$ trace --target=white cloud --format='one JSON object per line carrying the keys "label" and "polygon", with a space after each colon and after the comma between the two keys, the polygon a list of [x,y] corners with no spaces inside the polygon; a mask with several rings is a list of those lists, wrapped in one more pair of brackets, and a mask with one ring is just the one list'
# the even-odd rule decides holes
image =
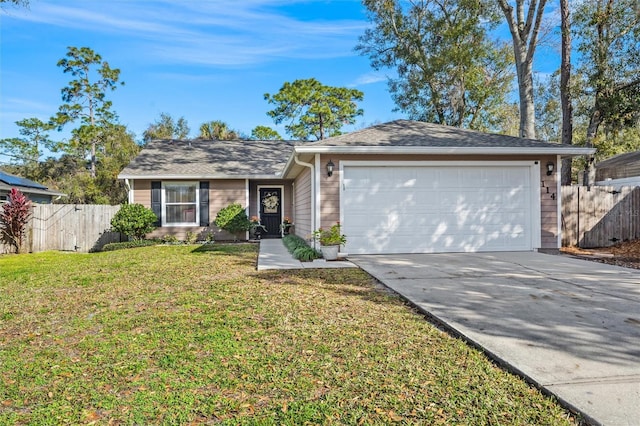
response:
{"label": "white cloud", "polygon": [[105,33],[115,35],[129,36],[148,60],[169,63],[230,66],[264,62],[278,58],[327,58],[351,56],[358,36],[364,31],[367,22],[354,20],[327,21],[294,19],[279,12],[273,7],[284,3],[276,1],[169,1],[119,1],[103,2],[69,1],[64,6],[45,0],[32,3],[31,9],[15,15],[13,19],[21,19],[48,25],[72,28],[97,34]]}
{"label": "white cloud", "polygon": [[[102,32],[125,31],[133,32],[162,33],[172,29],[146,20],[134,19],[128,19],[97,10],[90,7],[100,7],[100,2],[84,2],[75,7],[71,6],[61,6],[41,1],[31,6],[31,8],[13,16],[13,18],[55,26]],[[110,12],[119,12],[121,8],[112,8]]]}
{"label": "white cloud", "polygon": [[358,86],[372,84],[387,80],[389,78],[385,75],[380,73],[373,72],[367,73],[362,75],[357,78],[353,84],[353,86]]}
{"label": "white cloud", "polygon": [[29,99],[25,99],[8,97],[3,97],[1,107],[1,115],[4,126],[15,127],[14,122],[27,118],[34,117],[41,119],[42,121],[46,121],[51,117],[52,111],[57,111],[57,105],[55,106],[41,102],[34,101]]}
{"label": "white cloud", "polygon": [[31,112],[35,114],[47,112],[51,111],[52,106],[48,104],[31,100],[30,99],[12,98],[4,98],[2,103],[3,109],[10,110],[14,110],[27,111]]}
{"label": "white cloud", "polygon": [[15,123],[26,118],[36,117],[45,122],[50,119],[52,111],[57,111],[57,106],[52,105],[27,99],[3,96],[0,110],[0,128],[2,132],[0,138],[9,137],[18,137],[19,128]]}

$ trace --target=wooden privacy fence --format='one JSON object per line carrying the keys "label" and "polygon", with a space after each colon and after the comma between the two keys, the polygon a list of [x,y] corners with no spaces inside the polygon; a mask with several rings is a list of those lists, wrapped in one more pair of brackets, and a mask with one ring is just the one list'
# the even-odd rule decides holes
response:
{"label": "wooden privacy fence", "polygon": [[585,248],[606,247],[623,241],[640,239],[640,187],[587,186],[562,186],[562,213],[563,247],[572,245]]}
{"label": "wooden privacy fence", "polygon": [[[34,204],[32,217],[27,228],[25,246],[22,251],[36,252],[52,250],[87,252],[99,250],[106,244],[123,240],[121,234],[116,232],[110,232],[110,221],[121,206],[99,205]],[[0,244],[0,253],[7,252],[8,248]]]}

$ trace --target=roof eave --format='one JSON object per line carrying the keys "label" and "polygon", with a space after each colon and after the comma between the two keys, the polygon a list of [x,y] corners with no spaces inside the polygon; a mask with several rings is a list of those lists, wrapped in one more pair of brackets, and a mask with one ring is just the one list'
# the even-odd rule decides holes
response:
{"label": "roof eave", "polygon": [[35,194],[39,195],[58,196],[66,196],[67,194],[54,191],[47,189],[42,189],[12,185],[11,186],[3,184],[4,185],[0,185],[0,189],[5,190],[9,190],[13,188],[17,189],[21,192],[25,194]]}
{"label": "roof eave", "polygon": [[280,176],[283,178],[289,174],[291,167],[293,167],[294,163],[294,159],[297,154],[296,153],[294,149],[290,155]]}
{"label": "roof eave", "polygon": [[443,155],[453,154],[458,155],[559,155],[568,157],[584,155],[590,155],[595,153],[595,148],[575,147],[511,147],[434,147],[412,146],[319,146],[315,147],[307,146],[295,146],[295,153],[308,153],[363,154],[420,154]]}
{"label": "roof eave", "polygon": [[143,175],[127,174],[119,174],[117,178],[120,180],[128,179],[133,180],[213,180],[218,179],[223,180],[266,179],[278,179],[282,177],[281,173],[277,173],[270,175],[266,174],[262,175],[196,175],[174,174]]}

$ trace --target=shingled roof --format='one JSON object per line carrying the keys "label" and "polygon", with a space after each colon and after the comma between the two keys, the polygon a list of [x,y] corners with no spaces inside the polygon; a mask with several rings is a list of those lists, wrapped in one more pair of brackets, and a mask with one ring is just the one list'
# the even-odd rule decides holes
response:
{"label": "shingled roof", "polygon": [[640,151],[626,153],[620,154],[600,162],[595,165],[596,173],[596,180],[615,179],[622,179],[640,176]]}
{"label": "shingled roof", "polygon": [[119,179],[187,179],[280,178],[293,164],[293,153],[310,155],[314,153],[359,153],[404,154],[420,153],[437,154],[473,154],[488,155],[537,154],[571,156],[591,154],[595,151],[591,148],[575,147],[502,135],[485,133],[417,121],[398,120],[369,127],[365,129],[315,142],[269,141],[247,141],[243,140],[223,141],[196,140],[192,141],[168,140],[151,141],[141,152],[119,175]]}
{"label": "shingled roof", "polygon": [[400,120],[380,124],[361,130],[297,147],[296,152],[309,151],[320,148],[359,147],[381,148],[394,147],[419,148],[434,148],[471,149],[491,154],[493,150],[518,149],[524,149],[554,152],[561,154],[570,153],[574,155],[587,154],[586,149],[535,140],[503,135],[486,133],[419,121]]}
{"label": "shingled roof", "polygon": [[293,142],[283,141],[248,141],[244,140],[222,141],[198,140],[191,141],[169,140],[156,140],[148,143],[136,158],[118,174],[120,179],[166,178],[270,178],[279,177],[286,162],[292,152]]}

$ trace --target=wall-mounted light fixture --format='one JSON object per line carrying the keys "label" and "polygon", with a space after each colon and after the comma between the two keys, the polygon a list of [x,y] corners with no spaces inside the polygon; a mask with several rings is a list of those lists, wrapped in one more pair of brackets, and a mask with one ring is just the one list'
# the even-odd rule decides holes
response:
{"label": "wall-mounted light fixture", "polygon": [[554,171],[555,165],[554,163],[550,161],[546,164],[547,172],[546,171],[547,176],[548,176],[552,175]]}
{"label": "wall-mounted light fixture", "polygon": [[335,165],[334,164],[330,159],[326,166],[327,172],[327,176],[330,177],[332,176]]}

